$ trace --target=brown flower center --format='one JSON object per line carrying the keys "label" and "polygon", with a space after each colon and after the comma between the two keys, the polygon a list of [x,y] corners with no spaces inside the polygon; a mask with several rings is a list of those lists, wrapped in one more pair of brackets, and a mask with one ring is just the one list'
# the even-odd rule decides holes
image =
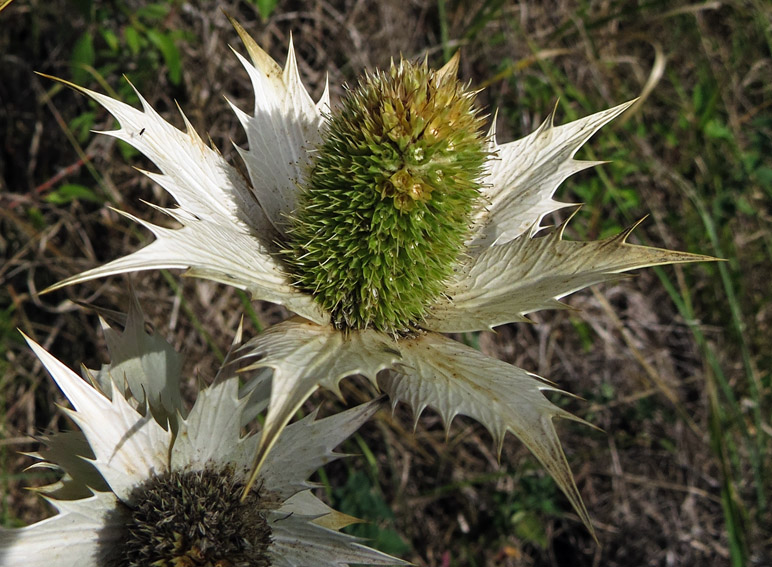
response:
{"label": "brown flower center", "polygon": [[271,541],[271,530],[264,516],[264,511],[276,508],[280,502],[269,493],[261,489],[251,491],[242,502],[243,483],[235,477],[231,469],[207,471],[175,472],[153,477],[135,489],[128,500],[131,504],[122,504],[116,512],[123,520],[126,532],[119,546],[110,553],[109,567],[266,567],[272,564],[267,551]]}

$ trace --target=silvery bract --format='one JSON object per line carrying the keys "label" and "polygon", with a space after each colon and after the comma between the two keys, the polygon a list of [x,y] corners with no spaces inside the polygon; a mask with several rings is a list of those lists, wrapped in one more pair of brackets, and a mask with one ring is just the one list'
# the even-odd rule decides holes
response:
{"label": "silvery bract", "polygon": [[274,383],[263,436],[257,449],[254,472],[259,468],[293,414],[319,385],[337,392],[340,379],[361,373],[388,393],[395,404],[402,400],[412,407],[417,418],[426,407],[436,408],[448,426],[461,413],[480,421],[490,431],[499,450],[508,431],[520,438],[550,472],[588,527],[589,520],[554,429],[553,417],[574,418],[548,401],[542,393],[557,389],[533,374],[490,357],[440,334],[486,330],[498,325],[526,320],[527,313],[562,306],[558,298],[639,267],[699,260],[701,256],[627,244],[630,230],[602,241],[576,242],[562,240],[563,226],[549,231],[540,224],[545,215],[568,205],[552,199],[557,188],[568,176],[597,164],[572,157],[595,132],[630,106],[630,102],[558,127],[551,117],[529,137],[499,145],[494,132],[480,133],[481,113],[474,103],[474,92],[456,80],[458,57],[438,71],[402,61],[387,71],[368,74],[332,109],[327,92],[314,104],[301,82],[292,45],[283,70],[236,24],[252,62],[239,55],[256,91],[253,114],[234,109],[247,134],[249,149],[238,149],[249,173],[248,181],[186,123],[185,133],[163,120],[142,98],[142,111],[100,94],[72,85],[101,104],[118,119],[121,129],[107,133],[132,145],[155,163],[161,173],[146,172],[175,198],[180,207],[162,210],[182,226],[169,229],[126,215],[151,230],[157,239],[141,250],[64,281],[59,286],[124,272],[171,268],[187,269],[187,274],[247,289],[254,298],[282,304],[299,315],[270,329],[249,343],[251,353],[262,357],[256,365],[274,368]]}
{"label": "silvery bract", "polygon": [[321,420],[312,414],[288,426],[263,465],[254,488],[242,498],[260,435],[242,435],[243,426],[264,402],[259,393],[268,390],[262,386],[239,398],[238,380],[224,373],[212,386],[202,390],[188,414],[179,401],[179,357],[163,339],[145,334],[141,314],[134,308],[123,334],[106,327],[112,362],[98,371],[87,372],[86,380],[78,376],[33,341],[27,341],[75,409],[65,411],[81,430],[59,433],[46,438],[47,449],[32,455],[40,460],[34,466],[63,471],[60,482],[36,489],[58,512],[55,516],[21,529],[0,529],[0,565],[35,567],[185,567],[337,566],[352,564],[392,565],[405,563],[364,546],[358,539],[337,531],[357,520],[330,508],[311,493],[308,478],[318,467],[341,456],[332,450],[375,413],[380,404],[374,401]]}

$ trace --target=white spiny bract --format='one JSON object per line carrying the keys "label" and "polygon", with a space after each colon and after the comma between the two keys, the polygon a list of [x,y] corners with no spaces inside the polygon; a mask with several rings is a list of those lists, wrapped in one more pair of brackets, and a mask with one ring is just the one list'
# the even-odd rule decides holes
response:
{"label": "white spiny bract", "polygon": [[228,362],[213,385],[200,391],[192,409],[187,413],[179,400],[180,368],[178,355],[160,337],[146,335],[140,310],[134,305],[122,334],[105,325],[112,361],[97,371],[86,371],[86,377],[79,377],[32,340],[26,340],[74,408],[65,410],[80,429],[44,437],[46,448],[31,455],[39,460],[34,466],[63,472],[59,482],[36,489],[57,511],[56,515],[21,529],[0,529],[0,565],[35,567],[298,567],[302,566],[339,567],[350,564],[405,565],[402,561],[367,547],[358,539],[338,531],[357,520],[332,509],[314,496],[308,478],[322,465],[342,456],[332,450],[360,427],[382,404],[376,401],[318,420],[315,412],[288,426],[264,463],[254,488],[243,496],[260,435],[243,433],[245,427],[267,400],[271,373],[261,373],[261,383],[242,395]]}
{"label": "white spiny bract", "polygon": [[[74,85],[115,115],[122,128],[106,133],[129,143],[155,163],[160,173],[147,173],[176,199],[179,208],[161,209],[182,225],[175,230],[130,217],[154,233],[156,241],[132,254],[63,281],[56,287],[114,274],[150,269],[179,268],[189,274],[249,290],[255,299],[280,303],[298,315],[249,340],[245,351],[261,359],[254,365],[274,368],[273,387],[264,430],[254,460],[253,479],[279,435],[301,404],[320,386],[337,392],[341,378],[360,373],[389,394],[394,404],[408,402],[417,418],[426,407],[436,408],[448,427],[458,413],[479,420],[491,433],[500,452],[507,431],[519,436],[555,479],[589,529],[593,530],[553,426],[553,417],[575,418],[548,401],[542,392],[559,390],[531,373],[485,355],[440,334],[488,330],[497,325],[524,320],[529,312],[562,306],[558,298],[640,267],[700,260],[704,257],[626,243],[629,231],[603,241],[575,242],[562,240],[563,227],[548,232],[540,224],[544,216],[568,205],[552,199],[557,187],[568,177],[598,163],[572,159],[579,148],[600,128],[633,104],[629,102],[558,127],[552,116],[533,133],[517,141],[500,144],[493,130],[481,136],[473,92],[457,82],[457,58],[437,71],[403,62],[386,72],[370,73],[337,105],[330,106],[327,90],[315,104],[301,83],[292,44],[283,70],[235,23],[252,62],[237,54],[250,77],[256,97],[252,114],[233,108],[246,131],[249,148],[239,150],[250,177],[248,182],[216,150],[207,147],[186,121],[185,133],[165,122],[141,96],[142,110]],[[420,240],[439,234],[442,259],[428,294],[404,296],[411,287],[422,288],[422,256],[399,245],[406,234]],[[430,224],[443,216],[443,197],[458,188],[469,200],[452,202],[461,215],[451,230],[422,230],[421,222],[433,214]],[[331,286],[322,274],[332,263],[336,283]],[[324,151],[355,151],[357,156],[321,155]],[[419,242],[423,254],[430,254],[437,242]],[[400,285],[386,290],[390,278],[401,278]],[[409,310],[395,304],[403,297],[411,303]],[[437,160],[424,167],[428,149]],[[466,152],[459,158],[453,151],[460,143]],[[346,258],[353,276],[345,276]]]}

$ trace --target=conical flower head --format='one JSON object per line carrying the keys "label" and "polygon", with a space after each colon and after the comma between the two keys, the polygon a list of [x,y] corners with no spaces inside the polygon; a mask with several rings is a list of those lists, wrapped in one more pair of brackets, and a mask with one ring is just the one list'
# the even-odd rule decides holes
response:
{"label": "conical flower head", "polygon": [[474,93],[456,79],[458,56],[438,71],[430,70],[426,62],[417,65],[404,60],[387,71],[366,74],[356,89],[350,91],[330,117],[293,220],[285,256],[296,285],[311,294],[331,316],[338,328],[372,328],[392,332],[404,331],[417,324],[446,285],[469,231],[470,217],[480,198],[479,189],[487,152],[480,114],[474,103]]}

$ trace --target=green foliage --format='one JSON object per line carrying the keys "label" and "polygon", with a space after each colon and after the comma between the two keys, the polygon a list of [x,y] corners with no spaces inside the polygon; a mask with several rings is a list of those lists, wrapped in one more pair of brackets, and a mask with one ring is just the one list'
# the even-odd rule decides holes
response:
{"label": "green foliage", "polygon": [[37,207],[31,207],[26,210],[26,216],[31,225],[38,230],[40,230],[46,226],[46,220],[40,209]]}
{"label": "green foliage", "polygon": [[275,9],[278,3],[278,0],[250,0],[251,3],[255,5],[262,20],[265,21],[271,16]]}
{"label": "green foliage", "polygon": [[[6,306],[0,309],[0,352],[10,352],[13,343],[20,343],[20,337],[16,329],[17,324],[15,317],[16,307],[4,288],[0,293],[0,306]],[[6,445],[0,443],[0,495],[10,494],[10,487],[15,471],[11,470],[9,464],[13,461],[10,457],[12,452]],[[10,527],[19,525],[11,513],[8,500],[3,496],[0,500],[0,526],[6,526]],[[8,363],[5,355],[0,360],[0,391],[6,391],[10,389],[6,381],[11,375],[7,370]],[[6,424],[7,396],[0,396],[0,424]],[[0,430],[5,432],[5,425],[1,425]]]}
{"label": "green foliage", "polygon": [[92,130],[96,116],[95,111],[87,111],[78,115],[71,119],[68,125],[69,129],[79,144],[84,144],[92,134]]}
{"label": "green foliage", "polygon": [[391,526],[394,520],[394,514],[380,492],[372,484],[368,475],[360,471],[351,471],[344,486],[332,490],[333,507],[344,513],[367,521],[367,523],[355,524],[343,530],[353,535],[365,539],[367,545],[396,556],[401,556],[410,551],[410,547]]}
{"label": "green foliage", "polygon": [[93,36],[89,33],[84,33],[76,42],[71,54],[72,76],[73,81],[80,83],[88,81],[90,73],[89,70],[93,68],[96,56],[94,47]]}
{"label": "green foliage", "polygon": [[[471,17],[467,19],[467,23],[459,35],[465,40],[470,41],[476,39],[481,32],[487,33],[486,25],[494,21],[501,16],[502,9],[506,4],[506,0],[483,0],[485,1],[465,4],[462,9],[469,13]],[[438,0],[437,3],[441,42],[445,61],[450,60],[453,50],[450,44],[449,36],[451,23],[448,16],[448,9],[453,9],[458,2],[448,2],[444,0]],[[486,36],[483,42],[494,42],[499,40],[499,36]]]}
{"label": "green foliage", "polygon": [[[92,80],[112,74],[117,69],[125,70],[132,69],[131,76],[134,83],[141,87],[146,81],[156,81],[163,68],[172,85],[180,85],[182,77],[181,56],[176,42],[189,39],[189,33],[173,29],[165,29],[165,22],[176,7],[176,2],[167,0],[142,6],[137,9],[120,0],[115,7],[88,2],[80,3],[81,16],[86,17],[90,23],[87,30],[77,40],[71,56],[72,80],[79,84],[86,84]],[[121,87],[121,95],[134,96],[126,87]]]}
{"label": "green foliage", "polygon": [[168,71],[170,81],[176,85],[180,83],[182,72],[180,54],[175,44],[173,36],[170,34],[160,32],[154,29],[150,29],[146,31],[146,38],[162,55]]}
{"label": "green foliage", "polygon": [[59,186],[56,190],[48,194],[44,199],[48,202],[57,205],[64,205],[76,200],[82,200],[100,204],[104,203],[105,199],[96,194],[93,190],[82,185],[74,184],[64,184]]}
{"label": "green foliage", "polygon": [[588,323],[577,316],[571,316],[570,321],[573,328],[580,340],[584,351],[588,353],[592,351],[594,347],[594,335],[592,330]]}
{"label": "green foliage", "polygon": [[525,474],[517,480],[516,489],[510,493],[498,492],[495,496],[496,504],[494,522],[498,532],[504,534],[513,531],[520,540],[543,549],[548,546],[548,536],[546,531],[547,519],[559,515],[560,509],[559,501],[561,497],[552,479],[546,475],[537,475]]}

